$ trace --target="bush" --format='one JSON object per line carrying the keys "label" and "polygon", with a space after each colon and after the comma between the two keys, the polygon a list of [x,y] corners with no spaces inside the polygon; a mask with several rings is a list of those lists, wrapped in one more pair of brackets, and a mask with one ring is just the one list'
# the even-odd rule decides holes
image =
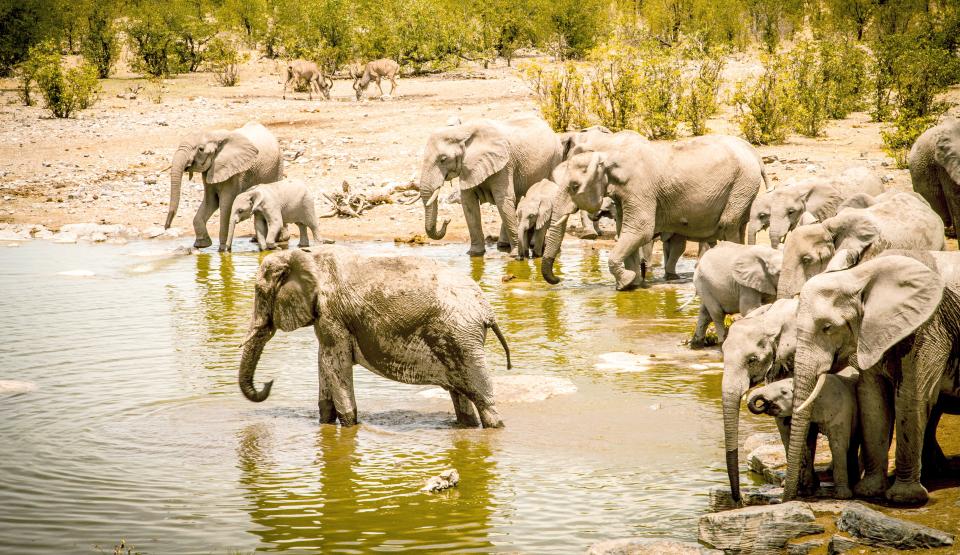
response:
{"label": "bush", "polygon": [[904,169],[909,167],[907,159],[911,148],[916,139],[925,131],[937,123],[938,116],[931,114],[926,116],[912,117],[900,115],[896,118],[893,127],[881,131],[881,136],[884,144],[883,149],[895,162],[897,168]]}
{"label": "bush", "polygon": [[789,80],[783,67],[783,60],[771,56],[764,61],[764,72],[753,85],[742,81],[737,84],[733,99],[736,111],[735,117],[745,138],[753,144],[778,144],[784,141],[790,128],[792,120],[791,94]]}
{"label": "bush", "polygon": [[84,57],[96,66],[100,78],[108,78],[120,50],[120,43],[117,30],[114,23],[114,13],[108,9],[109,4],[105,2],[95,2],[87,16],[87,32],[82,42],[82,50]]}
{"label": "bush", "polygon": [[697,73],[685,88],[686,92],[682,101],[682,115],[684,120],[690,127],[692,134],[696,136],[705,134],[709,131],[706,125],[706,120],[717,112],[719,107],[717,98],[721,81],[721,74],[725,63],[723,50],[715,49],[699,56]]}
{"label": "bush", "polygon": [[681,100],[683,96],[682,61],[674,49],[666,50],[650,46],[639,60],[639,87],[636,92],[640,118],[638,130],[649,139],[672,139],[676,137],[682,116]]}
{"label": "bush", "polygon": [[97,69],[89,63],[83,62],[74,67],[64,68],[58,55],[55,59],[45,56],[37,66],[36,77],[37,84],[45,101],[45,105],[55,117],[62,118],[69,117],[78,111],[88,108],[97,100],[101,88],[97,76]]}
{"label": "bush", "polygon": [[823,68],[816,45],[808,41],[801,41],[784,57],[789,59],[784,68],[788,79],[787,83],[792,107],[791,117],[794,129],[804,135],[814,137],[821,136],[828,119],[828,97]]}
{"label": "bush", "polygon": [[614,46],[609,44],[598,47],[591,52],[593,63],[593,78],[589,85],[589,109],[598,119],[600,124],[614,131],[637,128],[640,111],[639,99],[637,93],[641,85],[641,76],[637,62],[641,54],[636,48],[621,43]]}
{"label": "bush", "polygon": [[524,69],[524,75],[534,94],[535,100],[544,118],[555,131],[561,132],[590,125],[586,104],[586,89],[583,76],[574,63],[569,62],[559,67],[547,69],[540,65],[533,64]]}
{"label": "bush", "polygon": [[205,55],[209,69],[213,72],[216,80],[221,86],[228,87],[235,86],[239,80],[239,68],[249,57],[246,53],[241,54],[235,45],[231,42],[218,37],[212,40],[207,47]]}
{"label": "bush", "polygon": [[852,112],[863,109],[864,105],[863,99],[868,89],[869,81],[867,73],[867,53],[850,40],[836,35],[820,41],[819,50],[823,75],[823,86],[826,92],[828,116],[833,119],[844,119]]}
{"label": "bush", "polygon": [[29,48],[27,58],[17,65],[16,72],[18,97],[25,106],[33,106],[35,102],[32,94],[32,87],[36,83],[38,74],[42,68],[60,64],[60,55],[58,49],[53,41],[45,41]]}
{"label": "bush", "polygon": [[159,11],[146,6],[143,10],[132,19],[127,28],[127,33],[131,40],[131,47],[136,57],[132,64],[133,70],[151,77],[165,77],[174,73],[177,66],[174,56],[174,49],[176,38],[166,17]]}

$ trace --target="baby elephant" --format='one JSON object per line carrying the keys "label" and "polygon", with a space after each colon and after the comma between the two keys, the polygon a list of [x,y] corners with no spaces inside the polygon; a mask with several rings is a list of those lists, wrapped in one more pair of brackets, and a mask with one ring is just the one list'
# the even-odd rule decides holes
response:
{"label": "baby elephant", "polygon": [[289,223],[294,223],[299,227],[300,233],[299,247],[306,247],[310,245],[307,228],[311,229],[315,241],[320,241],[317,226],[314,201],[306,186],[300,181],[281,181],[268,184],[261,184],[242,193],[235,198],[230,218],[227,242],[227,250],[232,250],[233,238],[236,224],[251,217],[254,218],[257,244],[261,250],[275,249],[282,229]]}
{"label": "baby elephant", "polygon": [[321,423],[334,423],[337,419],[345,426],[357,424],[357,412],[353,384],[353,365],[360,365],[385,378],[408,384],[439,386],[449,392],[459,424],[477,426],[477,416],[484,427],[499,427],[503,425],[494,403],[492,384],[486,369],[484,345],[488,328],[493,330],[507,355],[507,368],[511,367],[508,347],[492,309],[475,280],[420,257],[363,257],[341,247],[320,247],[316,249],[283,251],[266,256],[257,274],[252,319],[240,362],[239,385],[246,398],[257,403],[267,400],[273,381],[266,382],[259,392],[252,380],[263,349],[278,329],[288,332],[312,325],[319,343],[319,411]]}
{"label": "baby elephant", "polygon": [[516,209],[516,214],[518,226],[519,258],[525,258],[529,256],[533,258],[540,258],[543,253],[545,237],[550,225],[553,200],[559,191],[559,186],[548,179],[544,179],[531,186],[529,190],[517,204]]}
{"label": "baby elephant", "polygon": [[[858,410],[856,392],[857,372],[849,368],[839,374],[826,374],[821,391],[814,402],[811,413],[811,423],[816,425],[816,429],[828,436],[832,459],[832,470],[835,487],[835,498],[848,499],[852,497],[852,487],[859,478],[860,470],[858,456],[859,441]],[[789,421],[794,411],[793,404],[794,382],[792,377],[771,383],[756,390],[748,399],[747,406],[755,414],[767,414],[776,418],[785,447],[789,440]],[[810,461],[814,458],[816,442],[814,437],[810,443],[811,452]]]}

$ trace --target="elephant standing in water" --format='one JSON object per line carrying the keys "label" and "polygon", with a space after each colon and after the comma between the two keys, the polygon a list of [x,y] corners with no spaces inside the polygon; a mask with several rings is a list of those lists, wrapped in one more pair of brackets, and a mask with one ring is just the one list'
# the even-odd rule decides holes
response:
{"label": "elephant standing in water", "polygon": [[568,216],[579,209],[595,212],[599,210],[604,196],[613,197],[622,216],[620,235],[607,263],[620,291],[638,286],[643,279],[637,250],[652,241],[656,233],[670,233],[701,241],[728,240],[743,243],[751,205],[765,179],[762,161],[748,144],[738,138],[723,136],[707,136],[690,140],[670,143],[638,143],[618,151],[580,153],[563,162],[565,180],[557,181],[561,189],[556,199],[541,269],[544,279],[551,284],[559,283],[553,272],[553,264],[559,252]]}
{"label": "elephant standing in water", "polygon": [[497,324],[495,314],[476,283],[467,276],[447,270],[426,259],[415,257],[360,257],[343,248],[331,247],[275,253],[265,258],[257,274],[253,315],[240,362],[239,385],[245,397],[258,403],[268,398],[273,381],[267,382],[259,392],[252,381],[263,348],[278,329],[289,332],[312,324],[319,342],[319,410],[321,423],[357,424],[357,413],[353,384],[353,365],[358,364],[381,376],[404,383],[440,386],[450,393],[459,424],[477,426],[477,412],[483,427],[499,427],[503,425],[494,402],[491,382],[486,371],[484,344],[488,327],[493,330],[507,354],[507,368],[511,368],[508,346]]}
{"label": "elephant standing in water", "polygon": [[960,219],[960,119],[949,119],[927,130],[917,138],[910,151],[908,161],[914,191],[923,196],[942,219],[950,236],[956,237],[956,228]]}
{"label": "elephant standing in water", "polygon": [[472,256],[482,256],[485,251],[485,240],[481,222],[480,202],[496,204],[502,223],[497,247],[519,258],[516,205],[532,185],[548,177],[561,158],[560,142],[556,135],[542,119],[527,116],[504,121],[480,119],[439,129],[429,137],[425,150],[422,165],[419,189],[425,208],[425,231],[431,239],[438,240],[444,237],[449,220],[445,220],[438,231],[437,226],[438,199],[440,187],[447,181],[458,177],[462,207],[469,232],[471,245],[468,254]]}
{"label": "elephant standing in water", "polygon": [[275,136],[260,123],[251,122],[236,130],[213,130],[196,133],[183,141],[174,155],[170,171],[171,189],[169,207],[165,228],[170,227],[178,209],[183,174],[186,170],[191,180],[194,172],[201,172],[204,186],[204,197],[193,221],[196,236],[194,248],[204,248],[213,244],[205,226],[213,213],[220,209],[219,251],[226,251],[231,209],[237,195],[255,185],[276,182],[283,178],[283,162],[280,146]]}
{"label": "elephant standing in water", "polygon": [[[860,497],[881,497],[898,504],[926,503],[929,495],[920,482],[922,448],[928,418],[944,382],[955,384],[960,380],[955,347],[960,341],[960,290],[956,284],[946,284],[938,274],[918,260],[902,256],[882,256],[849,269],[818,274],[803,286],[799,299],[795,364],[795,403],[788,453],[787,475],[784,486],[784,501],[797,497],[800,460],[810,421],[810,408],[820,392],[826,375],[851,364],[861,371],[857,392],[862,426],[865,474],[853,491]],[[896,480],[890,487],[887,482],[888,456],[894,424],[896,428]]]}

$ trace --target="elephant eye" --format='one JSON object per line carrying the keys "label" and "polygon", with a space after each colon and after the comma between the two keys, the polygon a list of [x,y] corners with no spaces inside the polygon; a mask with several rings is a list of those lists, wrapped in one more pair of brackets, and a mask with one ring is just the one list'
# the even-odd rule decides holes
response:
{"label": "elephant eye", "polygon": [[831,323],[827,323],[823,325],[822,328],[823,333],[828,333],[830,332],[832,328],[832,324]]}
{"label": "elephant eye", "polygon": [[759,360],[757,356],[755,355],[750,355],[747,360],[748,363],[755,363]]}
{"label": "elephant eye", "polygon": [[769,217],[769,214],[764,212],[763,212],[758,215],[759,218],[765,218]]}
{"label": "elephant eye", "polygon": [[792,214],[795,213],[796,210],[793,208],[788,208],[787,211],[788,214]]}
{"label": "elephant eye", "polygon": [[439,161],[441,162],[445,162],[447,160],[447,156],[445,155],[440,155],[439,157]]}
{"label": "elephant eye", "polygon": [[804,265],[808,265],[812,263],[813,261],[812,257],[808,255],[804,255],[801,259],[801,261]]}

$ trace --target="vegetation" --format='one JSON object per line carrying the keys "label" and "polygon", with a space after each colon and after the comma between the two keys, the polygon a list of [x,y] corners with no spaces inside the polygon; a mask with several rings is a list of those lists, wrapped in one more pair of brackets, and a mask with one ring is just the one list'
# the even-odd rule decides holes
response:
{"label": "vegetation", "polygon": [[235,44],[228,40],[219,37],[213,39],[208,46],[206,52],[207,63],[218,84],[225,87],[235,86],[239,81],[239,71],[240,65],[249,59],[249,54],[241,53]]}
{"label": "vegetation", "polygon": [[737,84],[733,98],[736,114],[735,118],[745,138],[753,144],[778,144],[785,140],[791,125],[793,112],[791,102],[791,89],[785,66],[785,61],[779,57],[768,57],[764,63],[764,72],[755,83],[741,82]]}
{"label": "vegetation", "polygon": [[97,68],[85,62],[66,68],[54,43],[47,41],[33,46],[29,51],[27,59],[19,65],[19,88],[21,99],[26,105],[32,105],[31,89],[35,82],[44,100],[45,106],[55,117],[62,118],[69,117],[79,111],[87,108],[96,101],[100,90]]}

